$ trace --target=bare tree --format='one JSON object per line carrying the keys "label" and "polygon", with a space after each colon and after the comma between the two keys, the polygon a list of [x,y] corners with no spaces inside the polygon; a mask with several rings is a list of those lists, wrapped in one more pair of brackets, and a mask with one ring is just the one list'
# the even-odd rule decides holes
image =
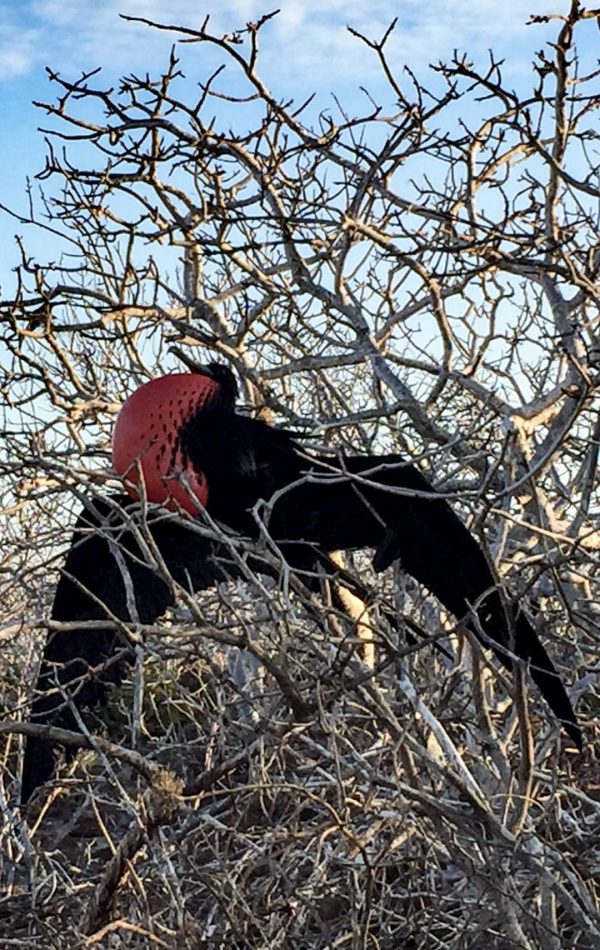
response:
{"label": "bare tree", "polygon": [[[117,89],[104,87],[97,70],[71,82],[49,70],[57,101],[40,105],[48,120],[44,192],[26,218],[63,250],[54,260],[35,261],[22,241],[16,291],[1,308],[2,392],[3,643],[18,672],[3,671],[5,722],[2,853],[8,889],[0,902],[0,932],[38,944],[125,946],[549,948],[599,946],[597,761],[598,645],[599,267],[598,70],[586,74],[577,56],[576,36],[600,22],[574,0],[568,13],[556,17],[556,42],[535,57],[529,94],[511,91],[493,54],[483,71],[459,54],[422,79],[387,58],[391,28],[379,42],[356,34],[379,61],[393,109],[370,102],[365,114],[281,100],[260,78],[258,40],[271,15],[229,36],[147,22],[178,43],[215,47],[224,66],[194,87],[182,76],[175,46],[163,76],[127,76]],[[330,446],[405,450],[461,510],[506,584],[505,595],[528,604],[578,704],[590,748],[584,761],[560,752],[559,735],[518,671],[511,684],[399,569],[377,579],[362,554],[346,561],[374,590],[368,614],[349,604],[350,618],[335,614],[325,594],[316,607],[288,577],[267,591],[260,576],[191,599],[155,630],[129,632],[147,661],[111,700],[120,721],[104,720],[111,739],[62,738],[94,747],[97,759],[79,758],[68,806],[50,793],[31,831],[11,808],[20,716],[25,708],[37,640],[25,633],[43,627],[71,521],[84,495],[114,488],[108,451],[112,421],[124,396],[145,380],[176,367],[172,344],[229,363],[239,375],[247,408]],[[388,608],[435,639],[449,632],[458,663],[424,645],[413,649],[384,619]],[[364,666],[353,646],[358,635],[374,640],[374,669]],[[294,697],[310,695],[314,713],[302,722],[294,715]]]}

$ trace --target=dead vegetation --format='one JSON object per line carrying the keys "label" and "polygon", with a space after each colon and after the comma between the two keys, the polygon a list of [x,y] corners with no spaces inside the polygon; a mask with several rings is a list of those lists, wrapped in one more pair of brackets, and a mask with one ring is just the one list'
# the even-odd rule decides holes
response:
{"label": "dead vegetation", "polygon": [[[575,4],[556,24],[556,44],[537,56],[529,95],[511,92],[494,57],[481,72],[459,55],[425,81],[393,69],[385,41],[370,44],[389,81],[387,100],[361,117],[282,102],[260,80],[257,47],[270,18],[228,38],[211,35],[210,28],[169,30],[170,38],[190,40],[186,55],[209,46],[240,73],[233,88],[219,71],[191,93],[174,52],[162,78],[126,77],[119,89],[105,88],[95,73],[71,82],[53,74],[59,100],[44,106],[49,126],[44,217],[31,205],[31,220],[63,242],[68,255],[34,263],[24,247],[14,295],[1,302],[3,426],[0,448],[4,540],[0,578],[3,607],[0,943],[7,948],[382,948],[465,950],[590,950],[600,947],[600,765],[598,761],[598,320],[598,77],[576,55],[576,37],[598,17]],[[19,758],[35,663],[69,526],[83,494],[114,489],[108,454],[111,425],[123,395],[154,374],[174,369],[172,343],[233,365],[241,379],[248,411],[269,415],[323,445],[404,450],[435,478],[486,546],[511,596],[527,604],[576,701],[588,745],[582,758],[569,751],[522,669],[513,679],[500,672],[399,568],[376,578],[365,553],[346,561],[373,590],[364,614],[339,615],[325,590],[316,605],[282,567],[277,581],[254,575],[200,595],[195,616],[183,606],[146,634],[131,628],[138,660],[87,738],[65,737],[79,752],[23,814],[17,807]],[[374,668],[362,662],[365,635],[374,641]],[[247,104],[243,128],[230,120]]]}

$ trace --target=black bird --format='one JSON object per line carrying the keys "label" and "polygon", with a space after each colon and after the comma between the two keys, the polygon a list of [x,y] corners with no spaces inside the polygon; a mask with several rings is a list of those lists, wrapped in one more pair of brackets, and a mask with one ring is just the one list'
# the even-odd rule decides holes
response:
{"label": "black bird", "polygon": [[[142,495],[162,508],[151,508],[146,528],[176,582],[196,592],[240,572],[226,545],[207,540],[190,521],[166,513],[181,508],[195,516],[205,508],[212,518],[251,540],[266,531],[290,566],[307,578],[337,549],[375,548],[374,567],[379,572],[398,559],[403,569],[428,588],[457,619],[463,619],[484,646],[491,647],[507,669],[512,667],[511,653],[528,663],[534,681],[573,742],[581,749],[583,741],[571,703],[551,660],[526,616],[518,609],[510,622],[482,549],[443,497],[439,497],[424,475],[398,455],[324,457],[306,451],[287,431],[235,412],[237,389],[233,374],[219,363],[197,368],[186,360],[193,372],[162,377],[142,386],[126,401],[116,422],[112,456],[117,473],[123,476],[130,497],[91,504],[81,515],[56,596],[51,618],[63,621],[112,619],[105,630],[53,632],[48,637],[32,709],[32,721],[77,729],[77,710],[103,701],[106,683],[118,681],[123,664],[111,659],[123,642],[114,625],[115,619],[152,623],[174,600],[169,582],[149,566],[145,542],[135,525],[136,500]],[[45,738],[27,740],[22,789],[23,802],[52,773],[54,748]]]}

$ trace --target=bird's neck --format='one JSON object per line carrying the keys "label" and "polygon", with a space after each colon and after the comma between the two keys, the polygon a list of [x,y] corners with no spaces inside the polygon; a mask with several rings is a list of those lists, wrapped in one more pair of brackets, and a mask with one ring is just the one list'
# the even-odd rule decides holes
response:
{"label": "bird's neck", "polygon": [[233,413],[217,409],[208,413],[203,413],[187,425],[182,437],[182,446],[196,470],[203,472],[208,482],[208,496],[207,509],[212,516],[239,531],[252,535],[257,533],[256,520],[249,513],[261,500],[268,501],[274,493],[300,478],[306,465],[291,437],[281,430],[275,429],[262,422]]}

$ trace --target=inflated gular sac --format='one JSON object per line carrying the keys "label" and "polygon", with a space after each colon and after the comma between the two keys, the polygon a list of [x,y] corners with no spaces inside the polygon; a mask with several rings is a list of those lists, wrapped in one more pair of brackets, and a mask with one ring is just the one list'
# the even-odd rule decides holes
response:
{"label": "inflated gular sac", "polygon": [[195,515],[199,509],[195,499],[204,507],[208,499],[208,486],[204,473],[196,471],[181,448],[181,428],[214,398],[218,390],[218,384],[208,377],[190,373],[165,376],[144,384],[126,400],[117,418],[113,438],[113,463],[116,473],[124,478],[126,489],[135,500],[139,498],[139,480],[142,476],[147,500],[173,510],[178,506]]}

